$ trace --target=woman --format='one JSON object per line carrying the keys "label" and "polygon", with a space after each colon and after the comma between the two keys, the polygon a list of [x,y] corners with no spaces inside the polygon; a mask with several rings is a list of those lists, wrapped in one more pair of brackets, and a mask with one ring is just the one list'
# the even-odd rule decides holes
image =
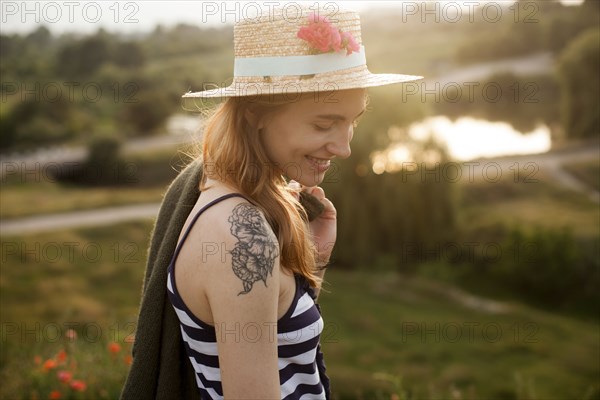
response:
{"label": "woman", "polygon": [[[182,223],[170,222],[171,227],[154,230],[152,246],[158,248],[157,235],[162,243],[174,225],[179,228],[176,248],[166,266],[164,258],[157,262],[151,247],[148,271],[137,334],[134,362],[122,398],[133,396],[151,386],[155,397],[168,396],[169,385],[190,384],[183,376],[179,382],[173,369],[186,376],[191,368],[201,398],[264,399],[329,398],[329,384],[319,346],[323,323],[316,301],[325,269],[336,239],[336,209],[319,186],[333,160],[350,157],[350,143],[356,121],[365,112],[367,87],[420,79],[417,75],[372,74],[367,70],[358,15],[353,11],[297,8],[293,16],[284,8],[265,11],[259,17],[237,23],[234,29],[235,62],[233,83],[228,87],[185,94],[185,98],[227,97],[207,121],[204,132],[201,161],[203,174],[181,173],[199,184],[200,193]],[[182,335],[164,335],[174,324],[166,308],[159,323],[150,305],[160,309],[164,304],[148,300],[159,295],[151,288],[153,280],[161,282],[165,268],[168,274],[164,283]],[[177,353],[187,367],[175,363],[164,350],[166,340],[178,341],[186,355]],[[323,209],[316,213],[303,207],[306,194],[312,195]],[[148,358],[151,344],[159,347],[160,357]],[[150,371],[151,378],[141,378],[140,369]]]}

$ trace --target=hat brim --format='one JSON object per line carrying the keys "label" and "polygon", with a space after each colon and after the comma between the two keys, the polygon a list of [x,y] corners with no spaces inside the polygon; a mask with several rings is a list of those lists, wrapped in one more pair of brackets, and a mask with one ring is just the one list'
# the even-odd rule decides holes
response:
{"label": "hat brim", "polygon": [[181,97],[186,98],[213,98],[236,97],[282,94],[288,94],[318,92],[325,92],[382,86],[420,80],[425,77],[421,76],[400,74],[374,74],[365,69],[362,73],[341,75],[339,73],[334,75],[320,74],[304,79],[293,78],[274,81],[267,79],[260,81],[247,81],[235,80],[230,86],[195,92],[188,92]]}

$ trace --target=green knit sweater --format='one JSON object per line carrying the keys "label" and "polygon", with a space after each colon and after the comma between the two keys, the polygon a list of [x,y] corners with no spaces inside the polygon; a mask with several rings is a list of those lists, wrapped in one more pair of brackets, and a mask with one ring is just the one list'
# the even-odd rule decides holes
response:
{"label": "green knit sweater", "polygon": [[121,399],[129,400],[160,399],[170,400],[175,399],[200,399],[193,369],[189,361],[181,338],[179,320],[167,296],[166,288],[168,267],[174,253],[180,232],[189,214],[196,203],[200,193],[198,188],[201,175],[201,162],[197,160],[187,166],[170,185],[165,195],[153,229],[147,263],[133,351],[133,362],[121,395]]}

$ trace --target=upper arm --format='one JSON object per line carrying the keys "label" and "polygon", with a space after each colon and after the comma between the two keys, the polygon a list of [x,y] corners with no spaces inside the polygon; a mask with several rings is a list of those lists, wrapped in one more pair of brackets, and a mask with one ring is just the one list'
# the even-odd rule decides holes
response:
{"label": "upper arm", "polygon": [[219,219],[215,223],[215,229],[209,236],[220,241],[224,249],[221,257],[210,261],[209,283],[206,290],[215,325],[222,383],[225,398],[280,398],[277,346],[277,313],[279,290],[279,246],[276,238],[261,212],[254,206],[246,202],[227,202],[214,216]]}

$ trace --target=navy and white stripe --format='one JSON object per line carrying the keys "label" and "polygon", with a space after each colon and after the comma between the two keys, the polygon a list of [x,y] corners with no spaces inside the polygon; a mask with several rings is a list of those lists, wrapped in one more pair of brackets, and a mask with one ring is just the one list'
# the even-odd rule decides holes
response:
{"label": "navy and white stripe", "polygon": [[[281,398],[286,400],[301,399],[326,399],[326,390],[322,381],[323,375],[328,383],[328,379],[324,374],[324,367],[319,345],[319,341],[323,326],[320,310],[314,301],[314,293],[303,276],[295,274],[296,289],[293,301],[288,311],[277,323],[278,362],[281,390]],[[204,210],[214,202],[199,211],[188,228],[176,250],[169,267],[167,283],[168,295],[180,322],[182,338],[190,361],[195,371],[197,384],[203,399],[223,399],[223,395],[217,348],[216,332],[214,327],[205,323],[195,316],[183,301],[177,290],[174,278],[174,267],[177,256],[193,224]]]}
{"label": "navy and white stripe", "polygon": [[[303,290],[302,277],[296,276],[296,293],[289,311],[277,322],[278,362],[282,399],[326,399],[316,362],[317,348],[323,327],[323,320],[311,296]],[[172,267],[170,267],[167,286],[172,304],[179,318],[182,336],[188,356],[196,373],[198,386],[203,396],[210,399],[223,399],[217,347],[216,333],[214,328],[198,319],[187,307],[177,292],[174,281]]]}

